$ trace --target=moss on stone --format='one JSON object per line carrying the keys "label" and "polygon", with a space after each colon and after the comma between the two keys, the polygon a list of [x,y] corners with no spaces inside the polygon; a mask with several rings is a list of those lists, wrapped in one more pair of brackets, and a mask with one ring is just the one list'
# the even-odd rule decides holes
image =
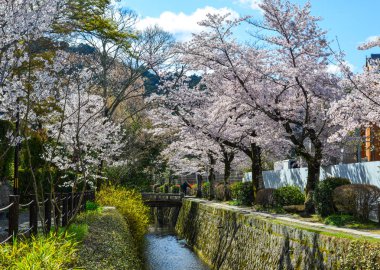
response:
{"label": "moss on stone", "polygon": [[[359,240],[357,237],[348,234],[321,230],[284,221],[244,212],[240,210],[229,209],[197,200],[184,200],[178,219],[176,229],[180,237],[185,238],[195,249],[203,260],[217,269],[242,269],[246,270],[255,269],[377,269],[368,267],[377,266],[380,261],[380,244],[378,240],[363,238]],[[357,262],[353,258],[363,258],[364,262]],[[360,249],[357,245],[365,247]],[[369,250],[370,254],[364,254]]]}

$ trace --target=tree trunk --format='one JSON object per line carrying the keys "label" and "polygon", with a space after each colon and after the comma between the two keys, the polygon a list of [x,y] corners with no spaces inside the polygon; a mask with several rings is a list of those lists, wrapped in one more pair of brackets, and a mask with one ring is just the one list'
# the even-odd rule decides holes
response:
{"label": "tree trunk", "polygon": [[202,198],[202,185],[203,179],[201,174],[197,174],[197,186],[196,197],[198,198]]}
{"label": "tree trunk", "polygon": [[261,159],[261,148],[255,144],[253,142],[251,145],[251,156],[250,156],[252,164],[251,163],[252,178],[253,192],[254,196],[253,200],[255,201],[257,191],[258,191],[265,188],[265,187],[262,174]]}
{"label": "tree trunk", "polygon": [[223,181],[224,189],[224,201],[228,201],[232,198],[231,197],[229,186],[231,171],[231,161],[227,159],[225,159],[224,162],[224,183]]}
{"label": "tree trunk", "polygon": [[209,172],[209,174],[208,178],[210,186],[209,187],[209,191],[208,198],[210,201],[214,199],[215,197],[214,187],[215,179],[215,172],[214,167],[216,163],[216,161],[212,154],[211,154],[208,155],[210,164]]}
{"label": "tree trunk", "polygon": [[310,157],[306,159],[307,164],[308,168],[307,182],[305,191],[306,193],[305,206],[305,210],[306,214],[311,214],[315,212],[315,207],[313,199],[313,195],[314,191],[318,184],[319,183],[320,169],[322,157],[322,145],[319,141],[315,141],[317,142],[313,143],[315,150],[314,156],[310,158]]}
{"label": "tree trunk", "polygon": [[102,159],[101,161],[98,168],[98,176],[101,176],[97,178],[96,179],[96,185],[97,191],[100,191],[102,183],[102,179],[101,178],[103,170],[104,165],[104,161]]}

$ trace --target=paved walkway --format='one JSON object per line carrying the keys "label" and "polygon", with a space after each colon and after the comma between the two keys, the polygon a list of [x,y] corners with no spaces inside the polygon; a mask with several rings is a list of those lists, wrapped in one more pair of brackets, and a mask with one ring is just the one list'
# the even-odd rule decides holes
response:
{"label": "paved walkway", "polygon": [[291,215],[285,214],[273,214],[261,212],[256,211],[249,207],[233,206],[217,202],[194,198],[195,197],[184,197],[187,199],[193,200],[217,208],[228,209],[240,212],[240,213],[250,215],[255,215],[270,219],[275,219],[283,221],[291,225],[298,225],[322,231],[330,232],[335,233],[342,233],[349,234],[355,236],[370,237],[368,238],[380,239],[380,234],[377,234],[359,230],[346,228],[341,228],[316,222],[311,222],[299,220],[292,218]]}

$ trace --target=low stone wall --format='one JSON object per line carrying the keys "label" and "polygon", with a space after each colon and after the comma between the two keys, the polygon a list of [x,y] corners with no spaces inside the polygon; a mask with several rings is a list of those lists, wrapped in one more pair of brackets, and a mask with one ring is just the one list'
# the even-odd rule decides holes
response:
{"label": "low stone wall", "polygon": [[179,237],[186,239],[189,245],[193,247],[200,257],[214,269],[246,270],[255,269],[259,270],[264,269],[380,269],[380,241],[373,239],[356,238],[351,235],[314,229],[284,222],[274,218],[267,218],[247,211],[228,209],[220,205],[194,199],[185,199],[178,218],[176,229]]}

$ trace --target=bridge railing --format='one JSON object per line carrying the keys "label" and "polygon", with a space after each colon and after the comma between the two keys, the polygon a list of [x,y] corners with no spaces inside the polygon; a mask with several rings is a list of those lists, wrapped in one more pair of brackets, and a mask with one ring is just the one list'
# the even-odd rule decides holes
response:
{"label": "bridge railing", "polygon": [[180,201],[184,198],[184,194],[182,193],[142,193],[142,196],[143,200],[176,200]]}

